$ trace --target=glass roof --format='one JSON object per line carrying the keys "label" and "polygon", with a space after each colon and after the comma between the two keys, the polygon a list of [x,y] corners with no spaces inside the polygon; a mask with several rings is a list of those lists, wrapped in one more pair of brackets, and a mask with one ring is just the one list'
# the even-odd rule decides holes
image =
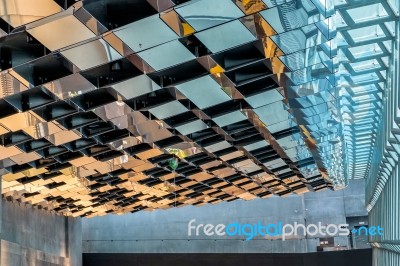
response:
{"label": "glass roof", "polygon": [[[387,71],[390,66],[389,55],[392,50],[394,35],[394,21],[398,18],[398,14],[393,7],[397,1],[363,1],[361,6],[359,1],[350,0],[346,3],[342,2],[336,13],[340,17],[341,25],[337,28],[348,44],[339,48],[347,58],[340,63],[347,69],[339,74],[344,77],[339,79],[338,85],[342,99],[340,105],[344,128],[343,132],[347,153],[348,168],[347,172],[348,178],[363,178],[367,176],[375,144],[379,123],[381,117],[382,95],[386,88]],[[352,6],[357,4],[357,8]]]}
{"label": "glass roof", "polygon": [[[326,73],[324,67],[318,67],[318,63],[322,63],[329,70],[327,79],[333,88],[329,94],[315,94],[290,100],[289,105],[300,127],[304,126],[303,133],[316,143],[319,148],[311,151],[318,164],[319,169],[323,168],[327,169],[327,174],[336,187],[345,186],[347,178],[365,178],[373,149],[378,125],[377,120],[381,115],[382,88],[384,90],[387,77],[387,71],[390,66],[389,57],[394,36],[394,21],[398,15],[393,1],[361,1],[352,0],[344,1],[337,0],[333,2],[336,9],[331,13],[331,1],[313,1],[323,16],[320,22],[316,21],[306,24],[299,22],[295,27],[293,23],[279,25],[282,33],[271,37],[286,55],[280,57],[281,61],[294,72],[286,76],[297,86],[304,86],[306,81],[311,81],[321,73]],[[335,128],[336,134],[326,135],[327,122],[333,119],[340,121]],[[265,18],[269,14],[265,11]],[[301,12],[305,10],[300,8]]]}
{"label": "glass roof", "polygon": [[351,8],[347,10],[347,12],[355,23],[358,23],[366,21],[370,21],[386,17],[389,17],[389,14],[381,3],[374,3],[376,4],[367,5],[355,8]]}

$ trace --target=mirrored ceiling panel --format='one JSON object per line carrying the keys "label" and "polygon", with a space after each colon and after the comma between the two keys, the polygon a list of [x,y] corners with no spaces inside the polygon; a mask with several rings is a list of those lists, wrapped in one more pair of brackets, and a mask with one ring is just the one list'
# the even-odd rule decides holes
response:
{"label": "mirrored ceiling panel", "polygon": [[198,1],[190,1],[183,5],[175,8],[176,12],[197,31],[201,31],[239,18],[244,16],[243,12],[235,5],[233,1],[227,0],[221,0],[217,1],[209,0]]}
{"label": "mirrored ceiling panel", "polygon": [[62,51],[61,54],[70,61],[81,70],[85,70],[100,65],[119,59],[122,57],[117,51],[102,39],[97,40],[93,41]]}
{"label": "mirrored ceiling panel", "polygon": [[344,188],[350,178],[364,178],[368,177],[380,129],[382,112],[392,68],[394,41],[398,36],[397,24],[399,7],[397,1],[295,1],[258,0],[254,1],[208,0],[175,1],[137,0],[99,0],[69,1],[63,6],[54,0],[7,1],[0,6],[0,170],[2,177],[2,193],[16,201],[30,204],[67,216],[84,217],[171,208],[188,205],[201,205],[240,199],[245,200]]}
{"label": "mirrored ceiling panel", "polygon": [[63,10],[55,1],[51,0],[25,1],[27,0],[5,0],[0,7],[0,17],[10,25],[11,27],[16,28],[22,25],[50,16]]}

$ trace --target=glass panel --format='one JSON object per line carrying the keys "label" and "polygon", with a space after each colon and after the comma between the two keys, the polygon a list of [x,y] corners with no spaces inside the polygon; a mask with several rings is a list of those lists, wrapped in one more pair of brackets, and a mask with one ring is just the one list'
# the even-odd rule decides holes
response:
{"label": "glass panel", "polygon": [[376,4],[368,5],[355,8],[347,10],[348,14],[350,15],[354,22],[358,23],[366,21],[370,21],[376,19],[387,17],[388,17],[388,14],[384,8],[382,4],[378,3]]}
{"label": "glass panel", "polygon": [[225,23],[238,18],[244,16],[243,12],[230,0],[204,0],[200,1],[196,0],[195,1],[191,1],[187,4],[180,7],[179,6],[175,9],[177,13],[185,19],[196,31],[200,31],[206,29]]}

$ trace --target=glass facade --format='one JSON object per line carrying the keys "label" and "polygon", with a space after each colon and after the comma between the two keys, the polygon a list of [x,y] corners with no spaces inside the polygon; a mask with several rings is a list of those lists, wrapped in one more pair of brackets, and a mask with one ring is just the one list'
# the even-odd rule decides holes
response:
{"label": "glass facade", "polygon": [[373,261],[374,265],[399,265],[400,261],[400,231],[399,227],[400,215],[399,205],[400,203],[399,188],[400,190],[399,175],[399,134],[398,118],[399,110],[399,82],[400,72],[399,49],[400,42],[399,41],[399,22],[398,18],[394,25],[394,36],[391,49],[391,54],[388,59],[390,68],[387,75],[387,79],[383,101],[382,114],[382,118],[379,122],[379,131],[377,135],[377,142],[373,154],[373,158],[371,162],[371,169],[367,180],[366,201],[369,213],[371,225],[380,225],[385,228],[385,232],[384,236],[371,237],[370,242],[374,248],[373,253]]}

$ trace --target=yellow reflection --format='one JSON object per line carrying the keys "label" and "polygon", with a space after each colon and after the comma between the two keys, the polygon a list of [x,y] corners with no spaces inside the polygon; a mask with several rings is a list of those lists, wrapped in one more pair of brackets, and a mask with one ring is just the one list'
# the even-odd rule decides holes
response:
{"label": "yellow reflection", "polygon": [[160,18],[173,30],[179,35],[183,37],[194,33],[195,31],[193,27],[189,24],[188,23],[183,21],[180,17],[175,11],[176,10],[171,10],[171,11],[161,14]]}
{"label": "yellow reflection", "polygon": [[265,4],[260,0],[236,0],[237,5],[247,14],[250,14],[258,12],[267,8]]}
{"label": "yellow reflection", "polygon": [[271,58],[280,56],[284,55],[284,54],[269,37],[263,39],[264,53],[266,58]]}
{"label": "yellow reflection", "polygon": [[176,149],[172,149],[172,148],[170,149],[165,149],[171,154],[173,154],[177,156],[178,158],[182,159],[188,156],[189,154],[186,153],[186,150]]}
{"label": "yellow reflection", "polygon": [[221,66],[217,64],[218,65],[216,65],[210,69],[210,73],[212,74],[216,74],[223,73],[224,71],[224,70]]}

